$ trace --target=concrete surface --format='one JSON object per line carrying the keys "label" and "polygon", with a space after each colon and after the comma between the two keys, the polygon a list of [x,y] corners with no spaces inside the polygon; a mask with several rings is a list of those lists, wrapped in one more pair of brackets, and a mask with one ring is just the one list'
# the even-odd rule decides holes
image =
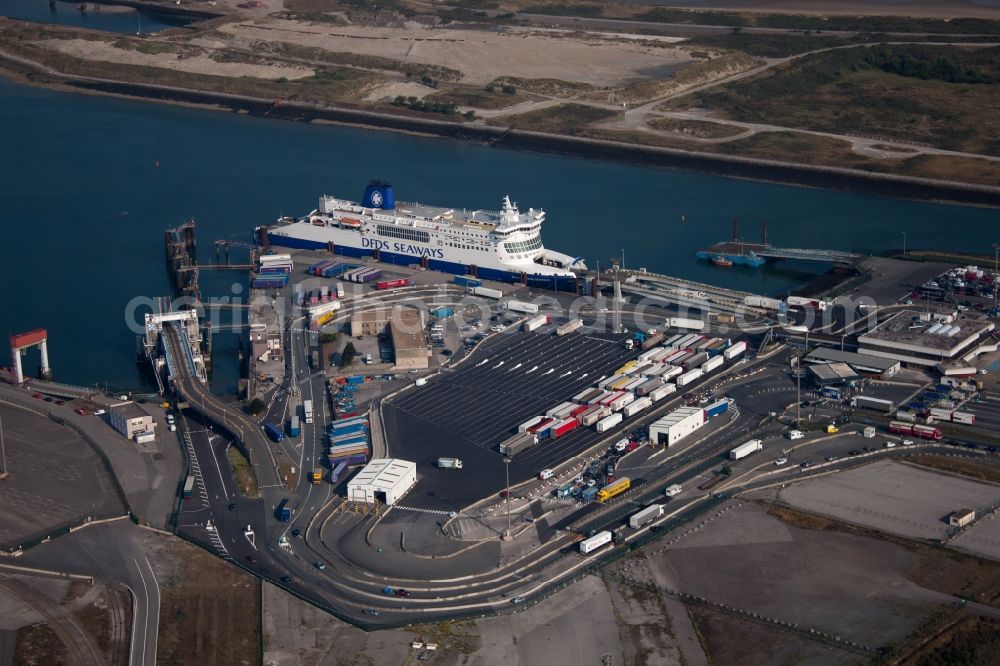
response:
{"label": "concrete surface", "polygon": [[977,509],[1000,502],[1000,485],[928,470],[924,468],[895,462],[882,461],[844,472],[794,484],[780,491],[779,500],[796,508],[911,538],[940,539],[948,533],[947,515],[961,507]]}
{"label": "concrete surface", "polygon": [[962,531],[960,535],[949,542],[949,547],[964,551],[995,560],[1000,560],[1000,516],[995,512],[979,518],[972,526]]}

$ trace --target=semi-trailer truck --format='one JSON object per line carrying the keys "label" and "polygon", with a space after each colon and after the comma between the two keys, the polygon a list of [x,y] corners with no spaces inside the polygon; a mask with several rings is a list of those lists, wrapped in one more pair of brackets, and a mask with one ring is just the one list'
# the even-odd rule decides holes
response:
{"label": "semi-trailer truck", "polygon": [[312,400],[304,400],[303,405],[304,419],[306,424],[313,424],[313,405]]}
{"label": "semi-trailer truck", "polygon": [[762,450],[762,441],[758,439],[753,439],[733,449],[730,453],[730,459],[734,461],[739,460],[750,455],[755,452]]}
{"label": "semi-trailer truck", "polygon": [[442,457],[437,459],[437,467],[441,469],[463,469],[463,463],[460,459],[448,457]]}

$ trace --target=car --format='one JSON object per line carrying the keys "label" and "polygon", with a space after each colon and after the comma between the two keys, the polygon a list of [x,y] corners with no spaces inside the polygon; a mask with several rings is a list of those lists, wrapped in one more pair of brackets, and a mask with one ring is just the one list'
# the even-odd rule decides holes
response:
{"label": "car", "polygon": [[280,581],[287,584],[292,582],[292,578],[286,575],[287,576],[282,576],[280,577]]}
{"label": "car", "polygon": [[93,412],[94,415],[100,416],[105,414],[107,412],[103,409],[98,409]]}
{"label": "car", "polygon": [[36,399],[42,399],[43,397],[44,396],[40,393],[37,392],[32,394],[32,397]]}
{"label": "car", "polygon": [[525,601],[525,597],[521,596],[517,596],[512,599],[511,598],[511,603],[515,604],[519,604],[524,602]]}
{"label": "car", "polygon": [[800,464],[800,468],[806,469],[812,467],[812,463],[810,461],[806,461]]}
{"label": "car", "polygon": [[44,396],[44,401],[49,402],[54,402],[54,398],[50,396],[46,396],[45,398]]}
{"label": "car", "polygon": [[978,449],[978,445],[972,442],[968,442],[964,444],[965,449],[966,448],[973,449]]}
{"label": "car", "polygon": [[301,536],[301,530],[298,528],[294,528],[291,533],[293,537],[297,538]]}
{"label": "car", "polygon": [[231,511],[236,511],[237,509],[237,503],[233,502],[228,504],[228,510]]}
{"label": "car", "polygon": [[979,375],[986,375],[988,374],[988,370],[986,369],[979,369],[978,372]]}
{"label": "car", "polygon": [[65,401],[60,399],[58,400],[56,400],[56,404],[59,405],[64,405],[65,403]]}
{"label": "car", "polygon": [[889,440],[891,441],[886,441],[883,446],[885,448],[893,448],[897,446],[896,442]]}
{"label": "car", "polygon": [[507,498],[509,495],[508,491],[504,490],[499,493],[499,496],[502,498]]}
{"label": "car", "polygon": [[834,455],[830,455],[824,459],[828,462],[834,462],[838,460],[838,457]]}
{"label": "car", "polygon": [[317,560],[313,562],[313,566],[319,570],[324,570],[326,567],[325,563],[322,562]]}
{"label": "car", "polygon": [[848,454],[853,457],[853,456],[857,456],[862,454],[862,451],[859,449],[849,450]]}
{"label": "car", "polygon": [[392,596],[394,593],[394,589],[391,587],[386,586],[382,590],[382,594],[389,596]]}
{"label": "car", "polygon": [[367,615],[376,616],[376,617],[380,615],[380,613],[377,609],[367,608],[362,610],[362,612]]}
{"label": "car", "polygon": [[774,463],[775,466],[781,466],[787,464],[788,460],[788,458],[783,456],[778,458],[777,458]]}
{"label": "car", "polygon": [[914,441],[909,439],[903,439],[901,443],[904,446],[910,446],[914,445]]}
{"label": "car", "polygon": [[399,597],[406,598],[411,596],[410,592],[404,589],[396,589],[394,593],[396,597]]}
{"label": "car", "polygon": [[451,350],[447,349],[442,349],[440,353],[444,356],[447,357],[452,355],[453,353]]}
{"label": "car", "polygon": [[251,555],[246,556],[248,563],[252,564],[256,564],[257,562],[257,558]]}
{"label": "car", "polygon": [[74,411],[78,414],[82,416],[87,414],[87,412],[82,408],[76,408]]}

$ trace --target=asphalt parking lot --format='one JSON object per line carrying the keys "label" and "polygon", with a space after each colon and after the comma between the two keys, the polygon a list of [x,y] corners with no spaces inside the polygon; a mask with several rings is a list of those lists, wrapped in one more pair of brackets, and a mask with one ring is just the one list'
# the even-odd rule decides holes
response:
{"label": "asphalt parking lot", "polygon": [[[418,483],[403,501],[404,505],[454,511],[505,487],[505,468],[496,446],[512,434],[517,425],[570,398],[640,353],[624,350],[625,335],[577,334],[555,338],[548,326],[542,333],[514,333],[499,335],[483,344],[476,354],[456,369],[429,380],[428,385],[410,390],[383,405],[391,455],[418,463]],[[510,466],[511,485],[527,480],[546,468],[555,466],[609,435],[590,428],[581,428],[557,440],[548,440],[516,457]],[[457,457],[464,461],[463,470],[440,470],[433,463],[440,456]]]}

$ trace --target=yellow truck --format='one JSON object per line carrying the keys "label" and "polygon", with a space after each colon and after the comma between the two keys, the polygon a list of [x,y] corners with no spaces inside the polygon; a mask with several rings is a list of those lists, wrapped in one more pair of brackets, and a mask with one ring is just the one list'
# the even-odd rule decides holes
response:
{"label": "yellow truck", "polygon": [[630,488],[630,479],[627,477],[623,477],[605,486],[597,493],[596,500],[602,503],[624,492]]}
{"label": "yellow truck", "polygon": [[317,467],[312,471],[311,476],[311,482],[315,485],[319,485],[322,481],[324,471],[322,467]]}

